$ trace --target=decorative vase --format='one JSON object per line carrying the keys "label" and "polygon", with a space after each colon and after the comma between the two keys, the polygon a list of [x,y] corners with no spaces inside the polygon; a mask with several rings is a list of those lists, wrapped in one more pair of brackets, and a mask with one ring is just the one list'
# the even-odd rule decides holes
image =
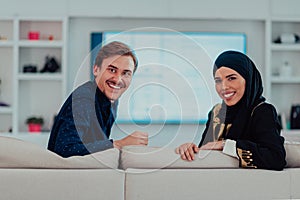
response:
{"label": "decorative vase", "polygon": [[39,124],[29,123],[28,126],[28,131],[31,133],[40,133],[41,131],[41,124]]}

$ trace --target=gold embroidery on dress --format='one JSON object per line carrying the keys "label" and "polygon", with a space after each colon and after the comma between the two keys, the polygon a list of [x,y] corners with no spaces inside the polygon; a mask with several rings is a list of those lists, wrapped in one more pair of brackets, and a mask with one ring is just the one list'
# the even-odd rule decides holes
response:
{"label": "gold embroidery on dress", "polygon": [[225,128],[226,128],[225,133],[227,135],[232,124],[227,124],[225,127],[225,124],[220,122],[222,121],[220,119],[218,116],[221,108],[221,104],[217,104],[213,110],[213,140],[216,141],[218,140],[219,141],[224,139],[223,133]]}
{"label": "gold embroidery on dress", "polygon": [[222,138],[223,135],[223,133],[225,126],[225,125],[223,122],[221,125],[220,123],[220,128],[219,128],[217,140],[222,140],[223,136]]}
{"label": "gold embroidery on dress", "polygon": [[[221,132],[224,128],[224,125],[223,127],[221,126],[225,124],[221,124],[220,118],[218,117],[220,109],[221,109],[221,104],[218,104],[214,107],[213,112],[213,141],[216,141],[219,137],[220,132],[223,133]],[[220,127],[220,128],[218,132],[218,137],[216,134],[217,131],[216,130],[219,125]]]}
{"label": "gold embroidery on dress", "polygon": [[247,168],[256,168],[258,167],[253,164],[253,157],[252,159],[253,153],[252,155],[251,151],[247,150],[242,150],[244,149],[237,148],[238,157],[239,157],[241,162],[240,163],[242,167]]}
{"label": "gold embroidery on dress", "polygon": [[226,131],[226,135],[227,135],[232,125],[233,124],[227,124]]}

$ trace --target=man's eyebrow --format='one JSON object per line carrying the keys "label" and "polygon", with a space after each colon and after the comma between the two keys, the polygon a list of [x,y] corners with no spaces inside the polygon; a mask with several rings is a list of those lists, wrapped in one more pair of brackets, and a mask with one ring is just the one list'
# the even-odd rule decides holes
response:
{"label": "man's eyebrow", "polygon": [[[111,64],[107,66],[110,68],[112,68],[118,70],[119,68]],[[132,70],[127,69],[129,70],[126,69],[122,71],[126,72],[130,72],[133,73]]]}
{"label": "man's eyebrow", "polygon": [[132,70],[126,70],[125,68],[124,72],[131,72],[132,74]]}
{"label": "man's eyebrow", "polygon": [[116,69],[119,69],[115,66],[110,64],[109,66],[108,64],[108,67]]}

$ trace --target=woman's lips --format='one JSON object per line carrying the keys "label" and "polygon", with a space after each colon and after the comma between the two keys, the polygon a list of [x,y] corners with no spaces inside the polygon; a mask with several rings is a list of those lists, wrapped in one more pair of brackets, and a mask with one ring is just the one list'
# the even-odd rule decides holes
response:
{"label": "woman's lips", "polygon": [[226,99],[231,98],[233,95],[234,97],[235,92],[225,92],[227,93],[223,93],[223,97]]}

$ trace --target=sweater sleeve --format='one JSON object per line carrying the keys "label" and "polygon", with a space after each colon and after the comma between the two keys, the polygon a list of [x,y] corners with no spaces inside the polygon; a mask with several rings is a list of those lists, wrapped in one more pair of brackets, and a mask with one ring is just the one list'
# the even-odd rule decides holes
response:
{"label": "sweater sleeve", "polygon": [[241,167],[252,168],[258,168],[276,170],[282,170],[286,164],[285,157],[284,138],[280,136],[280,127],[277,114],[275,108],[270,104],[265,103],[260,106],[256,108],[251,118],[249,129],[249,136],[245,137],[248,139],[237,139],[236,144],[237,154],[239,158]]}
{"label": "sweater sleeve", "polygon": [[103,132],[97,120],[95,113],[94,103],[88,98],[73,98],[73,101],[67,105],[63,113],[58,118],[56,123],[56,127],[54,131],[56,135],[53,151],[63,157],[68,157],[77,155],[81,156],[111,148],[113,148],[112,140],[109,140]]}

